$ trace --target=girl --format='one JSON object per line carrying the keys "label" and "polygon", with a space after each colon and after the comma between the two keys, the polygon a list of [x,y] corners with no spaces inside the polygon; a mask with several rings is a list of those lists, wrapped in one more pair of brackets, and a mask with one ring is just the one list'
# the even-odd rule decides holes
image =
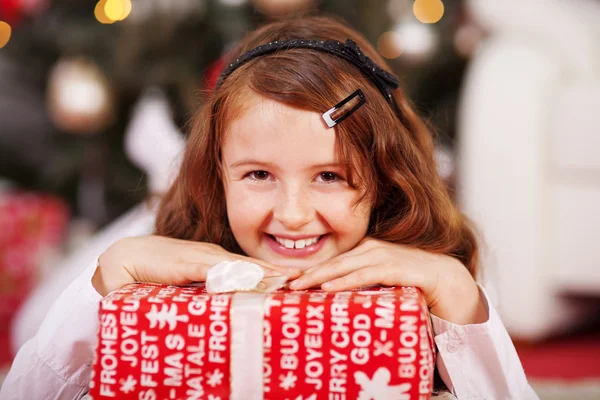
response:
{"label": "girl", "polygon": [[[477,271],[477,246],[473,232],[451,201],[434,165],[432,136],[409,106],[385,64],[363,37],[345,25],[325,17],[312,17],[272,23],[250,34],[236,51],[207,102],[197,115],[187,145],[179,176],[163,199],[155,222],[155,236],[132,237],[117,241],[57,300],[36,337],[21,348],[2,390],[6,398],[78,398],[86,392],[89,381],[98,303],[102,296],[128,283],[142,281],[181,284],[204,280],[209,267],[223,260],[245,259],[261,265],[268,274],[289,274],[291,290],[320,286],[327,291],[347,290],[370,284],[417,286],[423,291],[431,311],[438,350],[437,370],[449,389],[460,399],[533,399],[538,398],[528,384],[517,355],[498,316],[473,278]],[[127,234],[134,236],[153,232],[148,222],[133,226]]]}

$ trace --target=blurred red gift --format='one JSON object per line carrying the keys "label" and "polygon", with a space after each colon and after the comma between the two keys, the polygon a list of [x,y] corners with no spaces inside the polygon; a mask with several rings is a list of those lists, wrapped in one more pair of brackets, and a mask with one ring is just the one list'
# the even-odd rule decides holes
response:
{"label": "blurred red gift", "polygon": [[0,194],[0,326],[8,327],[13,314],[24,300],[37,282],[39,270],[44,257],[50,250],[58,248],[62,243],[69,214],[65,204],[56,198],[47,195],[19,192],[9,192]]}
{"label": "blurred red gift", "polygon": [[112,293],[102,301],[99,314],[100,325],[89,394],[92,399],[116,398],[123,399],[332,399],[429,399],[432,389],[435,355],[428,309],[421,292],[413,288],[378,288],[371,290],[331,293],[319,291],[281,291],[268,294],[249,292],[207,294],[203,287],[182,287],[147,284],[132,284]]}

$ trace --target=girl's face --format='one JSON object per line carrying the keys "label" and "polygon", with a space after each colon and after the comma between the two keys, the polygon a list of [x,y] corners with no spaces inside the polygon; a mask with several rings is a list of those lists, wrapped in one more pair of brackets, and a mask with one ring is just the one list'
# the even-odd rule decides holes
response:
{"label": "girl's face", "polygon": [[368,226],[371,205],[365,202],[353,207],[360,193],[348,186],[342,166],[338,164],[335,148],[335,130],[327,128],[319,113],[297,109],[252,93],[242,115],[228,126],[222,152],[224,183],[229,224],[238,243],[247,255],[277,265],[297,267],[303,270],[350,250],[365,236]]}

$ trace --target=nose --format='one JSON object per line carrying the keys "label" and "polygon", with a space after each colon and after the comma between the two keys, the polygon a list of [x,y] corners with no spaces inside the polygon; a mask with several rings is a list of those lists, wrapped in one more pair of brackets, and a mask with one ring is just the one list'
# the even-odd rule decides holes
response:
{"label": "nose", "polygon": [[311,203],[310,196],[307,190],[303,190],[299,188],[285,189],[278,196],[274,210],[274,218],[278,221],[287,229],[291,231],[298,230],[308,223],[314,218],[315,210]]}

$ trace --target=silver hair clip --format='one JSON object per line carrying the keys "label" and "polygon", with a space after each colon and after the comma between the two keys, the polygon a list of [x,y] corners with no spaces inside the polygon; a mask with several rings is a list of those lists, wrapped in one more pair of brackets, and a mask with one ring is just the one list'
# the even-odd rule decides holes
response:
{"label": "silver hair clip", "polygon": [[[322,117],[330,129],[332,128],[337,124],[345,119],[353,113],[364,104],[367,102],[363,93],[359,88],[356,91],[344,99],[329,110],[323,113]],[[331,116],[333,113],[358,96],[359,98],[358,103],[351,109],[336,119],[334,120]]]}

